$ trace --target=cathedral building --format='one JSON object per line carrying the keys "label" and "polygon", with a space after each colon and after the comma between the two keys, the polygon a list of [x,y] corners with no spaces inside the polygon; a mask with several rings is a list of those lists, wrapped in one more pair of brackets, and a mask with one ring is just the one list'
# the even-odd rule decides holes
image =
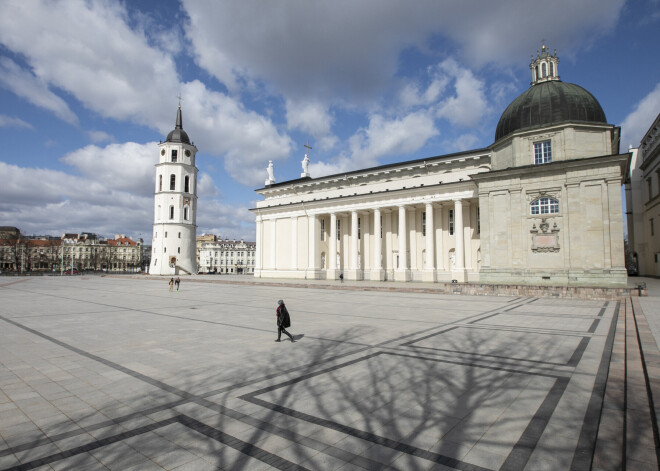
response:
{"label": "cathedral building", "polygon": [[159,275],[197,274],[196,251],[196,216],[197,202],[196,183],[198,170],[195,165],[196,148],[183,128],[181,107],[179,106],[174,130],[169,133],[165,141],[159,144],[159,161],[156,165],[156,177],[154,199],[154,217],[151,261],[149,273]]}
{"label": "cathedral building", "polygon": [[276,183],[271,162],[265,187],[255,191],[264,198],[255,207],[257,252],[254,277],[277,278],[337,279],[340,275],[349,280],[451,282],[473,282],[503,284],[623,286],[627,283],[624,255],[621,187],[629,165],[631,154],[619,154],[620,128],[607,123],[604,111],[594,96],[583,88],[560,80],[557,53],[551,54],[544,46],[530,64],[532,85],[503,111],[491,146],[315,178],[307,173],[308,155],[303,162],[301,178]]}

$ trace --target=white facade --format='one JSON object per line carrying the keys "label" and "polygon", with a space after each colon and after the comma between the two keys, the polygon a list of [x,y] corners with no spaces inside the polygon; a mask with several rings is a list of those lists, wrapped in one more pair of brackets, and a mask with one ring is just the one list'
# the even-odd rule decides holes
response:
{"label": "white facade", "polygon": [[[264,198],[255,206],[257,253],[254,277],[328,279],[404,281],[621,286],[627,283],[624,255],[621,187],[631,155],[618,153],[619,128],[606,123],[604,112],[594,97],[581,87],[559,81],[556,56],[551,56],[544,48],[531,65],[533,85],[507,108],[500,119],[495,142],[487,148],[381,166],[318,178],[304,177],[275,184],[271,165],[265,187],[256,191]],[[536,110],[529,123],[530,109]]]}
{"label": "white facade", "polygon": [[660,276],[660,113],[643,138],[638,149],[631,149],[633,156],[629,178],[626,185],[626,198],[628,237],[629,246],[633,256],[633,271],[642,276]]}
{"label": "white facade", "polygon": [[217,240],[206,240],[198,241],[199,260],[198,269],[200,273],[231,274],[248,274],[252,275],[254,273],[256,249],[254,242],[248,242],[225,239],[226,240],[219,239]]}
{"label": "white facade", "polygon": [[191,142],[182,127],[181,107],[178,108],[176,128],[169,134],[165,142],[159,144],[159,162],[156,166],[156,175],[154,201],[154,218],[151,263],[149,272],[156,275],[193,274],[197,273],[196,260],[196,218],[197,200],[196,189],[197,169],[195,165],[196,147]]}

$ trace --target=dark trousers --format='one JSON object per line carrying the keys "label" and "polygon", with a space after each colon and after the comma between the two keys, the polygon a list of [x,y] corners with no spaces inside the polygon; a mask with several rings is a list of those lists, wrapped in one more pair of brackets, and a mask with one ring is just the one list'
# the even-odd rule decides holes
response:
{"label": "dark trousers", "polygon": [[278,326],[278,336],[277,340],[280,340],[282,332],[284,332],[292,341],[293,339],[293,338],[291,334],[287,331],[286,331],[284,327],[280,326]]}

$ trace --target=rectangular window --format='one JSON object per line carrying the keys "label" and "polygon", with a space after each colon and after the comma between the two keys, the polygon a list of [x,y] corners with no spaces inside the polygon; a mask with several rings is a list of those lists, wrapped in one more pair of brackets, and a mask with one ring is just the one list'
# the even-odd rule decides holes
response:
{"label": "rectangular window", "polygon": [[359,217],[358,219],[358,240],[362,239],[361,238],[361,222]]}
{"label": "rectangular window", "polygon": [[175,149],[173,149],[171,155],[171,162],[177,162],[178,151]]}
{"label": "rectangular window", "polygon": [[323,219],[322,218],[320,222],[321,226],[320,235],[320,240],[323,241],[325,240],[325,220]]}
{"label": "rectangular window", "polygon": [[340,233],[341,231],[340,226],[340,222],[339,218],[336,222],[336,226],[337,238],[338,242],[340,239]]}
{"label": "rectangular window", "polygon": [[480,234],[480,209],[481,208],[477,207],[477,234]]}
{"label": "rectangular window", "polygon": [[175,189],[176,176],[173,174],[171,174],[170,179],[170,190],[174,191]]}
{"label": "rectangular window", "polygon": [[426,236],[426,212],[423,212],[422,215],[422,235],[425,236]]}
{"label": "rectangular window", "polygon": [[551,140],[534,143],[534,162],[536,165],[553,162],[552,161],[551,144]]}
{"label": "rectangular window", "polygon": [[454,210],[449,210],[449,235],[454,235]]}

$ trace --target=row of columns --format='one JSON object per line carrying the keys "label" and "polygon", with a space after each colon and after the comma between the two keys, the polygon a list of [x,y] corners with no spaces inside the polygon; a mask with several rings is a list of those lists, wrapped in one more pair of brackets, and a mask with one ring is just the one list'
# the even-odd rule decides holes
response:
{"label": "row of columns", "polygon": [[[408,235],[407,206],[401,204],[398,208],[398,240],[399,266],[394,270],[400,274],[398,278],[402,281],[408,281],[406,274],[409,270],[407,257],[408,245]],[[463,235],[464,228],[463,221],[463,201],[457,198],[454,202],[455,263],[455,272],[465,272],[465,251]],[[435,239],[434,206],[431,202],[425,204],[426,220],[426,229],[425,244],[426,258],[424,270],[432,273],[435,269]],[[373,247],[373,262],[370,268],[381,273],[383,269],[381,256],[382,252],[381,225],[381,208],[374,208]],[[327,271],[333,276],[338,271],[337,260],[337,212],[330,212],[330,229],[327,262]],[[358,272],[359,245],[358,234],[358,210],[352,210],[350,214],[351,230],[349,265],[348,269]],[[308,252],[309,267],[302,267],[314,270],[319,270],[317,248],[319,235],[316,230],[316,222],[319,215],[314,213],[310,217],[308,240]],[[294,215],[291,219],[291,261],[290,265],[292,270],[299,270],[298,263],[298,217]],[[257,217],[257,244],[256,270],[262,270],[262,249],[264,245],[262,219]],[[276,238],[274,230],[268,242],[268,258],[270,267],[276,267]],[[416,251],[416,247],[410,247],[411,252]],[[415,261],[410,268],[415,269]],[[411,244],[415,239],[411,238]]]}

